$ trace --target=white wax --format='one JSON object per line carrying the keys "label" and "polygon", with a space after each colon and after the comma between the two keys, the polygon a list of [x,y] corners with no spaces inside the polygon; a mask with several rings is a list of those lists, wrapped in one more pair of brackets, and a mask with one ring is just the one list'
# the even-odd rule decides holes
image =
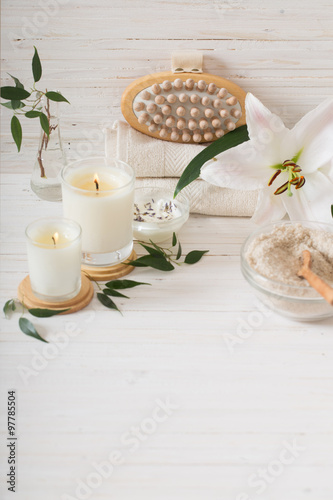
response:
{"label": "white wax", "polygon": [[[41,219],[31,224],[27,229],[27,249],[30,281],[33,293],[38,296],[47,300],[59,301],[68,299],[75,296],[80,291],[81,281],[81,247],[80,228],[71,221],[58,220],[52,219]],[[58,233],[59,238],[56,245],[51,237]]]}
{"label": "white wax", "polygon": [[[65,175],[65,181],[63,185],[63,204],[65,217],[72,219],[79,223],[82,228],[82,247],[84,252],[97,253],[110,253],[121,249],[130,243],[133,239],[132,226],[132,212],[134,193],[134,181],[128,173],[117,168],[98,165],[92,165],[77,168]],[[94,182],[95,173],[99,177],[98,191]]]}
{"label": "white wax", "polygon": [[186,210],[183,204],[177,200],[173,201],[171,197],[156,194],[157,196],[146,197],[142,200],[138,200],[134,205],[134,212],[133,235],[139,240],[147,242],[151,240],[156,243],[162,242],[171,238],[174,232],[177,233],[188,218],[188,209]]}

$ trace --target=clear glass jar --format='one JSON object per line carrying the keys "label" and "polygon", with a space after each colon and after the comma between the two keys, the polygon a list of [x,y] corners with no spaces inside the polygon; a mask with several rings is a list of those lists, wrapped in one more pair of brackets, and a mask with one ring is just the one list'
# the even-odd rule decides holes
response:
{"label": "clear glass jar", "polygon": [[128,165],[120,160],[102,157],[85,158],[69,164],[62,171],[63,203],[64,216],[77,222],[82,228],[82,263],[89,266],[109,266],[118,264],[126,260],[131,254],[133,247],[133,234],[132,225],[135,175],[133,169]]}
{"label": "clear glass jar", "polygon": [[[141,241],[158,243],[166,241],[172,238],[173,233],[178,233],[181,228],[189,218],[189,201],[181,192],[174,200],[173,192],[157,188],[144,187],[135,189],[135,201],[133,209],[133,233],[135,238]],[[147,213],[146,217],[142,213]],[[147,206],[150,210],[147,212]]]}
{"label": "clear glass jar", "polygon": [[35,296],[45,301],[52,302],[61,302],[73,298],[80,292],[81,284],[81,227],[74,221],[56,217],[50,217],[37,220],[28,225],[26,229],[27,249],[30,281],[32,290]]}
{"label": "clear glass jar", "polygon": [[249,247],[257,237],[266,234],[270,234],[274,228],[284,226],[300,224],[304,227],[329,233],[333,233],[333,225],[319,222],[303,221],[278,221],[261,227],[250,234],[243,244],[241,251],[241,270],[243,275],[252,288],[254,293],[267,307],[284,316],[297,321],[316,321],[328,318],[333,316],[333,307],[310,286],[301,286],[288,284],[268,278],[260,274],[254,269],[250,265],[247,259],[247,254]]}
{"label": "clear glass jar", "polygon": [[61,169],[65,166],[66,162],[61,140],[58,112],[58,103],[49,100],[46,97],[43,103],[43,111],[49,120],[49,127],[50,131],[49,138],[43,130],[41,132],[36,160],[33,169],[31,181],[31,188],[36,193],[39,198],[49,201],[61,201],[62,197],[61,186]]}

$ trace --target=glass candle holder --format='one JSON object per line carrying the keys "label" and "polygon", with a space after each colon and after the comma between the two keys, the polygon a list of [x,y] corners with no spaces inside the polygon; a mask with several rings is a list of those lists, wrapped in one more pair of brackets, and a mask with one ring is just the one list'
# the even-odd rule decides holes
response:
{"label": "glass candle holder", "polygon": [[135,200],[133,210],[133,234],[136,239],[146,242],[152,241],[158,243],[166,241],[172,238],[173,233],[178,233],[189,217],[189,201],[181,192],[174,200],[173,196],[173,192],[157,188],[149,188],[144,187],[135,189]]}
{"label": "glass candle holder", "polygon": [[91,266],[111,266],[124,261],[130,256],[133,246],[132,222],[135,175],[133,169],[125,163],[119,160],[102,157],[96,157],[76,161],[66,166],[62,171],[63,208],[65,217],[72,219],[79,223],[82,228],[82,260],[84,264]]}
{"label": "glass candle holder", "polygon": [[27,248],[30,281],[32,290],[35,296],[46,301],[53,302],[60,302],[68,300],[74,297],[79,293],[81,286],[81,227],[75,222],[70,220],[59,218],[43,218],[33,222],[26,228]]}

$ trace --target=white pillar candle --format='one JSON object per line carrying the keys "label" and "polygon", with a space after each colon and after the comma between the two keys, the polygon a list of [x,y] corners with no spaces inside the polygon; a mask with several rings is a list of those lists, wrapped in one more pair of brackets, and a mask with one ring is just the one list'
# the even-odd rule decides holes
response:
{"label": "white pillar candle", "polygon": [[32,291],[38,297],[46,301],[57,302],[64,301],[74,297],[79,293],[81,286],[81,229],[79,225],[73,221],[59,218],[44,218],[31,223],[26,230],[29,273]]}
{"label": "white pillar candle", "polygon": [[82,233],[83,262],[90,265],[111,265],[127,259],[131,253],[133,246],[132,219],[133,211],[134,185],[135,176],[133,170],[126,163],[116,160],[111,160],[104,158],[93,158],[77,161],[64,168],[62,173],[63,185],[63,204],[65,217],[75,220],[82,226]]}

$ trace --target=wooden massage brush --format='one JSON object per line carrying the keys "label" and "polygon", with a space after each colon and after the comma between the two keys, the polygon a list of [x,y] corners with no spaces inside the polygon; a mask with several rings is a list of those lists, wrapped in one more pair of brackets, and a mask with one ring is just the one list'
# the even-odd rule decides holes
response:
{"label": "wooden massage brush", "polygon": [[194,143],[211,142],[240,126],[245,124],[245,109],[244,104],[246,93],[240,87],[226,79],[207,73],[196,74],[192,73],[182,73],[162,72],[139,78],[127,87],[122,96],[121,105],[122,113],[129,124],[142,133],[159,139],[181,143]]}

